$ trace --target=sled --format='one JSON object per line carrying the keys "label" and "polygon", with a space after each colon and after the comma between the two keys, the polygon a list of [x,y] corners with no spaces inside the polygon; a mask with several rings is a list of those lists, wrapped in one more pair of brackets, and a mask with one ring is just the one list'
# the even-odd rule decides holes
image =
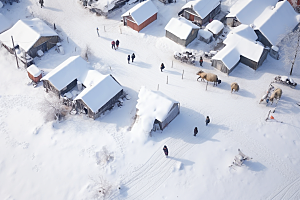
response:
{"label": "sled", "polygon": [[294,89],[297,85],[296,81],[295,83],[293,79],[287,76],[281,76],[279,75],[275,77],[273,82],[271,83],[279,83],[290,86],[290,87]]}
{"label": "sled", "polygon": [[182,53],[176,52],[174,52],[174,57],[176,60],[180,60],[182,62],[189,64],[195,65],[196,57],[194,53],[187,51],[186,51]]}

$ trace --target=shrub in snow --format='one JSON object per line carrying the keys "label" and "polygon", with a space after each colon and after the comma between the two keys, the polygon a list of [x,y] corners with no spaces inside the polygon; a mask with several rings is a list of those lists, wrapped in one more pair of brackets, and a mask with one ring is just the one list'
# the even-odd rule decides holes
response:
{"label": "shrub in snow", "polygon": [[95,158],[96,156],[96,161],[97,165],[105,165],[109,162],[114,160],[114,156],[113,152],[109,152],[105,146],[103,146],[101,151],[97,152],[96,151]]}
{"label": "shrub in snow", "polygon": [[94,183],[94,189],[95,191],[93,197],[95,199],[99,199],[103,200],[110,199],[110,196],[114,188],[114,187],[110,182],[103,178],[103,176],[100,176],[96,179],[91,178]]}
{"label": "shrub in snow", "polygon": [[69,110],[69,108],[63,104],[63,100],[62,98],[58,98],[55,94],[51,93],[47,93],[47,94],[44,99],[45,100],[40,103],[40,110],[45,113],[45,118],[46,122],[52,121],[55,120],[60,121],[68,114]]}

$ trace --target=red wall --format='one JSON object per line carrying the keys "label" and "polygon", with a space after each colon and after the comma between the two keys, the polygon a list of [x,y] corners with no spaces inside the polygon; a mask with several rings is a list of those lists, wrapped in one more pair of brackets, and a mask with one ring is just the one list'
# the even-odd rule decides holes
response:
{"label": "red wall", "polygon": [[131,21],[127,20],[127,26],[128,26],[135,30],[139,32],[141,30],[151,23],[157,19],[157,13],[156,13],[141,24],[139,26],[135,23],[134,23]]}

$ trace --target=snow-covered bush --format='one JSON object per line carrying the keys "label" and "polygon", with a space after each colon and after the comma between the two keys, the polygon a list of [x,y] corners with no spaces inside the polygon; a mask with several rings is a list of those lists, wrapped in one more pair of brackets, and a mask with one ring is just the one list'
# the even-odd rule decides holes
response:
{"label": "snow-covered bush", "polygon": [[115,160],[114,159],[114,155],[113,152],[109,152],[105,146],[103,146],[101,151],[95,153],[96,161],[97,164],[100,165],[104,166],[111,161]]}
{"label": "snow-covered bush", "polygon": [[102,177],[104,176],[100,176],[96,179],[91,178],[94,183],[94,188],[95,192],[93,196],[94,200],[95,199],[103,200],[110,199],[110,196],[114,188],[113,184],[112,184],[104,178]]}
{"label": "snow-covered bush", "polygon": [[50,92],[49,94],[48,92],[44,99],[40,104],[40,110],[45,113],[45,121],[47,122],[55,120],[61,121],[68,113],[70,108],[68,107],[63,104],[63,100],[62,98],[58,98],[55,94]]}

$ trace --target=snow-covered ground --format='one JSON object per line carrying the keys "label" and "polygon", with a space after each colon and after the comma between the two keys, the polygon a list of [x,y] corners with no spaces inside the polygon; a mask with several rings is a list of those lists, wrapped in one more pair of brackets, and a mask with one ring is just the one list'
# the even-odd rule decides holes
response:
{"label": "snow-covered ground", "polygon": [[[173,59],[173,52],[185,49],[165,37],[164,27],[172,17],[177,16],[177,11],[185,4],[185,0],[179,0],[176,4],[164,5],[157,0],[153,1],[159,10],[158,19],[138,33],[120,24],[120,15],[133,6],[125,6],[108,19],[95,16],[83,8],[77,0],[59,0],[45,1],[45,7],[41,9],[37,1],[24,0],[17,4],[5,5],[0,12],[14,23],[19,19],[37,17],[57,26],[66,55],[60,55],[53,49],[40,58],[35,59],[36,65],[47,73],[71,56],[80,55],[83,48],[90,47],[92,54],[89,59],[90,64],[101,73],[107,74],[111,73],[122,85],[131,98],[121,107],[117,107],[96,120],[89,119],[82,115],[69,116],[61,123],[45,121],[40,107],[46,95],[41,84],[35,88],[27,84],[29,80],[25,68],[17,69],[14,57],[3,48],[0,49],[0,199],[64,199],[94,199],[100,196],[100,185],[112,186],[111,192],[107,199],[194,199],[300,199],[300,157],[300,107],[295,104],[300,101],[299,86],[294,89],[283,85],[273,84],[283,90],[283,95],[273,115],[276,120],[284,122],[265,121],[266,115],[274,105],[257,104],[276,75],[288,75],[289,71],[280,60],[275,60],[268,56],[263,65],[255,71],[241,64],[228,76],[211,67],[209,60],[204,60],[204,67],[183,64]],[[152,90],[157,90],[158,85],[161,92],[180,103],[181,112],[168,126],[163,132],[156,132],[146,141],[142,141],[129,131],[135,114],[139,90],[143,85]],[[206,92],[206,83],[196,81],[196,72],[200,70],[216,73],[223,82],[215,88],[210,83]],[[244,166],[235,170],[228,167],[232,162],[238,148],[254,159],[245,162]],[[199,52],[208,51],[210,46],[196,39],[187,47]],[[106,164],[101,157],[104,146],[113,157]],[[230,85],[233,81],[239,83],[241,90],[237,93],[230,94]],[[295,82],[300,83],[300,71],[296,65],[293,75]],[[111,40],[120,40],[120,49],[111,50]],[[134,52],[136,56],[135,63],[127,64],[127,55]],[[165,144],[169,149],[169,158],[165,157],[162,149]],[[236,1],[228,0],[222,3],[229,8]],[[205,117],[210,115],[211,123],[205,127]],[[192,131],[197,125],[199,132],[195,138]],[[163,62],[167,68],[161,73],[159,66]],[[97,36],[96,27],[100,28],[100,37]]]}

